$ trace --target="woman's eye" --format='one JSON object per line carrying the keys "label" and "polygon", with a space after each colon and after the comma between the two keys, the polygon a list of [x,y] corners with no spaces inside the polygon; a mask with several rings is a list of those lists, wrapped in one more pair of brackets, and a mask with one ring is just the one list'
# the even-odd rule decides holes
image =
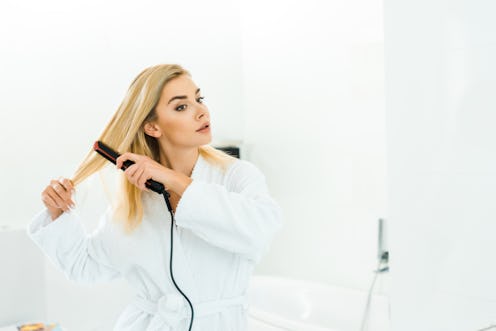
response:
{"label": "woman's eye", "polygon": [[[185,104],[181,105],[180,105],[174,109],[177,111],[182,111],[188,106]],[[198,103],[203,103],[203,101],[204,97],[200,97],[196,99]]]}

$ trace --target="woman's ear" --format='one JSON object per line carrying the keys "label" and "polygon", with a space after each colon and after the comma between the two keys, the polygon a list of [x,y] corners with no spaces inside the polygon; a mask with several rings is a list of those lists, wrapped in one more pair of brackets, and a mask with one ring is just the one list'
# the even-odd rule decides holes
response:
{"label": "woman's ear", "polygon": [[145,123],[143,128],[145,133],[146,134],[150,136],[155,138],[159,138],[162,134],[160,129],[155,123],[151,122],[146,122],[148,123]]}

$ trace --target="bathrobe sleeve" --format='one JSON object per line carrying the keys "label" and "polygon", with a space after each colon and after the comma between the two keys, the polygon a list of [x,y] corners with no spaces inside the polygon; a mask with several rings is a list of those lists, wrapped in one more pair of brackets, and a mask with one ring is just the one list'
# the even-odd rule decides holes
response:
{"label": "bathrobe sleeve", "polygon": [[229,168],[224,181],[224,185],[194,179],[184,192],[177,206],[175,217],[177,226],[187,228],[206,241],[216,246],[232,252],[240,254],[258,263],[263,255],[268,249],[272,238],[282,225],[282,211],[278,204],[270,197],[263,173],[254,165],[244,160],[240,160]]}
{"label": "bathrobe sleeve", "polygon": [[47,209],[43,210],[36,215],[28,226],[27,231],[28,235],[45,254],[54,265],[65,274],[68,279],[79,283],[88,284],[107,281],[120,277],[120,272],[113,267],[109,261],[107,247],[111,239],[108,238],[109,228],[107,225],[111,210],[110,206],[101,218],[97,228],[92,234],[87,235],[82,224],[81,219],[76,209],[61,214],[56,220],[52,221]]}

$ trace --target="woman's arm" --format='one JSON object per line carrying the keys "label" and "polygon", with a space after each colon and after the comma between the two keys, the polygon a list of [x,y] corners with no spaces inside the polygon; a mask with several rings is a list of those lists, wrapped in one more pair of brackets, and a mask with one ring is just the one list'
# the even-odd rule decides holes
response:
{"label": "woman's arm", "polygon": [[94,283],[108,281],[120,277],[120,272],[113,267],[109,261],[108,256],[108,250],[107,246],[111,240],[108,235],[110,230],[108,224],[111,211],[110,206],[100,220],[99,226],[92,234],[87,235],[82,225],[82,223],[76,209],[70,210],[61,214],[55,221],[51,221],[50,213],[45,209],[36,215],[28,226],[27,231],[28,235],[45,254],[54,265],[65,274],[68,279],[81,283]]}
{"label": "woman's arm", "polygon": [[214,183],[209,183],[198,180],[192,180],[183,193],[177,207],[175,217],[177,225],[191,230],[198,236],[212,244],[232,252],[238,253],[258,263],[262,255],[268,247],[273,236],[282,227],[282,211],[276,202],[270,197],[264,175],[253,164],[243,161],[234,164],[227,174],[225,186]]}

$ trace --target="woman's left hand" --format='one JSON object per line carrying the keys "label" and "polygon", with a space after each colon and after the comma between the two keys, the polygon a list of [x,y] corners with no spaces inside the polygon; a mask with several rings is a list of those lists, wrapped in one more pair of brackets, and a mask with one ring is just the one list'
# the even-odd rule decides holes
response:
{"label": "woman's left hand", "polygon": [[163,184],[167,188],[167,184],[171,177],[172,170],[164,166],[147,156],[126,152],[119,156],[116,160],[116,166],[119,170],[127,159],[136,162],[127,168],[124,172],[130,182],[135,185],[141,190],[150,191],[145,185],[145,184],[148,179],[152,179]]}

